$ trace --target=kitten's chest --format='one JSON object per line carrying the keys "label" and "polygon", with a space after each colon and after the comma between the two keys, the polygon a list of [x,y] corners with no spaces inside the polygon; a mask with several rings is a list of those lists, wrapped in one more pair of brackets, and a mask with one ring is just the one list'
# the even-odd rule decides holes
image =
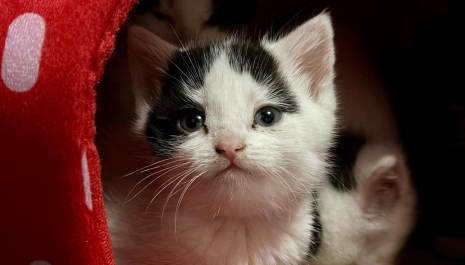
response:
{"label": "kitten's chest", "polygon": [[313,221],[311,204],[309,198],[299,202],[298,206],[291,211],[280,216],[258,217],[251,218],[232,216],[216,216],[195,210],[191,207],[182,207],[176,212],[176,205],[168,205],[163,217],[156,215],[144,214],[137,209],[125,208],[123,216],[114,215],[109,211],[109,221],[116,261],[118,265],[140,264],[147,265],[159,264],[164,265],[183,265],[187,264],[206,265],[297,265],[307,255],[311,241]]}
{"label": "kitten's chest", "polygon": [[306,213],[299,213],[298,216],[284,217],[276,220],[250,219],[220,218],[207,221],[194,217],[185,217],[178,225],[176,235],[179,247],[176,251],[183,253],[187,252],[199,258],[200,264],[211,265],[240,265],[269,265],[277,264],[287,265],[298,264],[306,253],[310,244],[312,217]]}

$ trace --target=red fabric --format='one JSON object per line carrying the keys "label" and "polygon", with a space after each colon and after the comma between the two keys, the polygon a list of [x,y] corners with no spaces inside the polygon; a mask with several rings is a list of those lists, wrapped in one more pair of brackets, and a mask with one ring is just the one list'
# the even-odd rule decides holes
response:
{"label": "red fabric", "polygon": [[[113,265],[111,249],[103,206],[98,155],[93,140],[95,133],[94,123],[95,103],[94,86],[103,72],[103,64],[110,54],[114,46],[115,33],[136,0],[0,0],[0,64],[2,59],[6,38],[10,24],[20,15],[31,12],[41,16],[45,22],[45,34],[41,52],[38,78],[33,87],[26,92],[17,92],[8,87],[2,78],[0,85],[0,264],[17,264],[28,265],[36,261],[45,261],[50,264]],[[82,160],[83,154],[87,157],[92,199],[92,210],[85,203]]]}

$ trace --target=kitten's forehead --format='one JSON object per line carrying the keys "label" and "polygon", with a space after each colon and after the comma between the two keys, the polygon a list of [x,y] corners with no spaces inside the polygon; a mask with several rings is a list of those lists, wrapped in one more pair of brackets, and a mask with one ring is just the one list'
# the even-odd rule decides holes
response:
{"label": "kitten's forehead", "polygon": [[248,72],[240,72],[232,68],[227,54],[223,51],[214,61],[204,79],[204,84],[202,88],[191,94],[194,101],[198,102],[206,109],[207,121],[209,125],[214,125],[217,127],[222,127],[229,126],[234,128],[238,128],[251,125],[253,121],[254,112],[256,107],[268,104],[278,105],[280,101],[274,100],[270,100],[268,89],[263,84],[259,84]]}
{"label": "kitten's forehead", "polygon": [[[228,94],[242,96],[243,101],[251,97],[258,96],[253,93],[261,94],[266,93],[269,100],[273,103],[280,106],[284,112],[292,113],[298,111],[298,106],[294,95],[280,72],[276,59],[267,51],[259,45],[254,45],[247,43],[234,43],[230,42],[193,48],[181,51],[175,54],[168,70],[167,78],[175,82],[175,87],[182,87],[186,95],[195,95],[195,100],[200,103],[201,96],[212,95],[219,93],[223,93],[224,98],[223,102],[228,101]],[[195,91],[199,89],[206,89],[210,91],[207,95]],[[204,97],[201,102],[207,103]],[[263,99],[258,98],[258,102]],[[258,88],[261,88],[260,93]]]}

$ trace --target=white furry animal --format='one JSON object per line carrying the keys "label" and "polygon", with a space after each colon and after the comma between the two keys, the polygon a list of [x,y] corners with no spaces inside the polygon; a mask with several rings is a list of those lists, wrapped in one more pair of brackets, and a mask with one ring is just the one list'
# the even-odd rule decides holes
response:
{"label": "white furry animal", "polygon": [[345,184],[344,189],[339,188],[327,181],[318,192],[318,200],[322,230],[321,235],[321,241],[314,257],[308,260],[309,265],[391,265],[396,263],[396,259],[415,223],[416,195],[410,179],[410,174],[401,150],[394,144],[387,144],[382,142],[374,143],[370,142],[362,146],[357,156],[353,170],[353,183]]}
{"label": "white furry animal", "polygon": [[178,50],[143,28],[134,26],[129,29],[128,42],[129,59],[137,106],[137,122],[134,131],[141,143],[141,148],[152,148],[151,164],[120,181],[105,182],[105,204],[116,264],[224,265],[292,265],[303,261],[313,240],[312,233],[314,222],[312,192],[326,179],[328,150],[332,144],[336,123],[336,100],[333,81],[335,61],[331,21],[326,13],[310,20],[277,41],[265,40],[258,45],[232,40],[220,43]]}

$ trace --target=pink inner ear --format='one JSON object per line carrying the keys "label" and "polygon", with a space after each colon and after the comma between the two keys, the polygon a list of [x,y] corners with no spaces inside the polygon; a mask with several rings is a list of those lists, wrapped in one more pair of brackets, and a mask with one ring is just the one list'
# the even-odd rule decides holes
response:
{"label": "pink inner ear", "polygon": [[284,37],[276,42],[279,52],[285,51],[290,58],[298,64],[304,75],[308,75],[311,83],[310,86],[312,96],[316,99],[321,99],[325,101],[332,97],[333,91],[334,66],[335,60],[333,37],[333,32],[331,20],[328,14],[323,13],[318,15],[301,25]]}
{"label": "pink inner ear", "polygon": [[374,189],[375,194],[373,195],[376,209],[384,211],[391,209],[394,207],[400,196],[399,184],[399,180],[396,178],[392,179],[381,179],[377,185]]}
{"label": "pink inner ear", "polygon": [[382,212],[387,213],[395,207],[401,196],[402,185],[404,181],[402,180],[407,176],[403,176],[404,173],[397,164],[396,164],[391,167],[382,167],[376,170],[369,176],[365,179],[361,180],[359,191],[362,197],[362,202],[361,204],[364,211],[369,213]]}

